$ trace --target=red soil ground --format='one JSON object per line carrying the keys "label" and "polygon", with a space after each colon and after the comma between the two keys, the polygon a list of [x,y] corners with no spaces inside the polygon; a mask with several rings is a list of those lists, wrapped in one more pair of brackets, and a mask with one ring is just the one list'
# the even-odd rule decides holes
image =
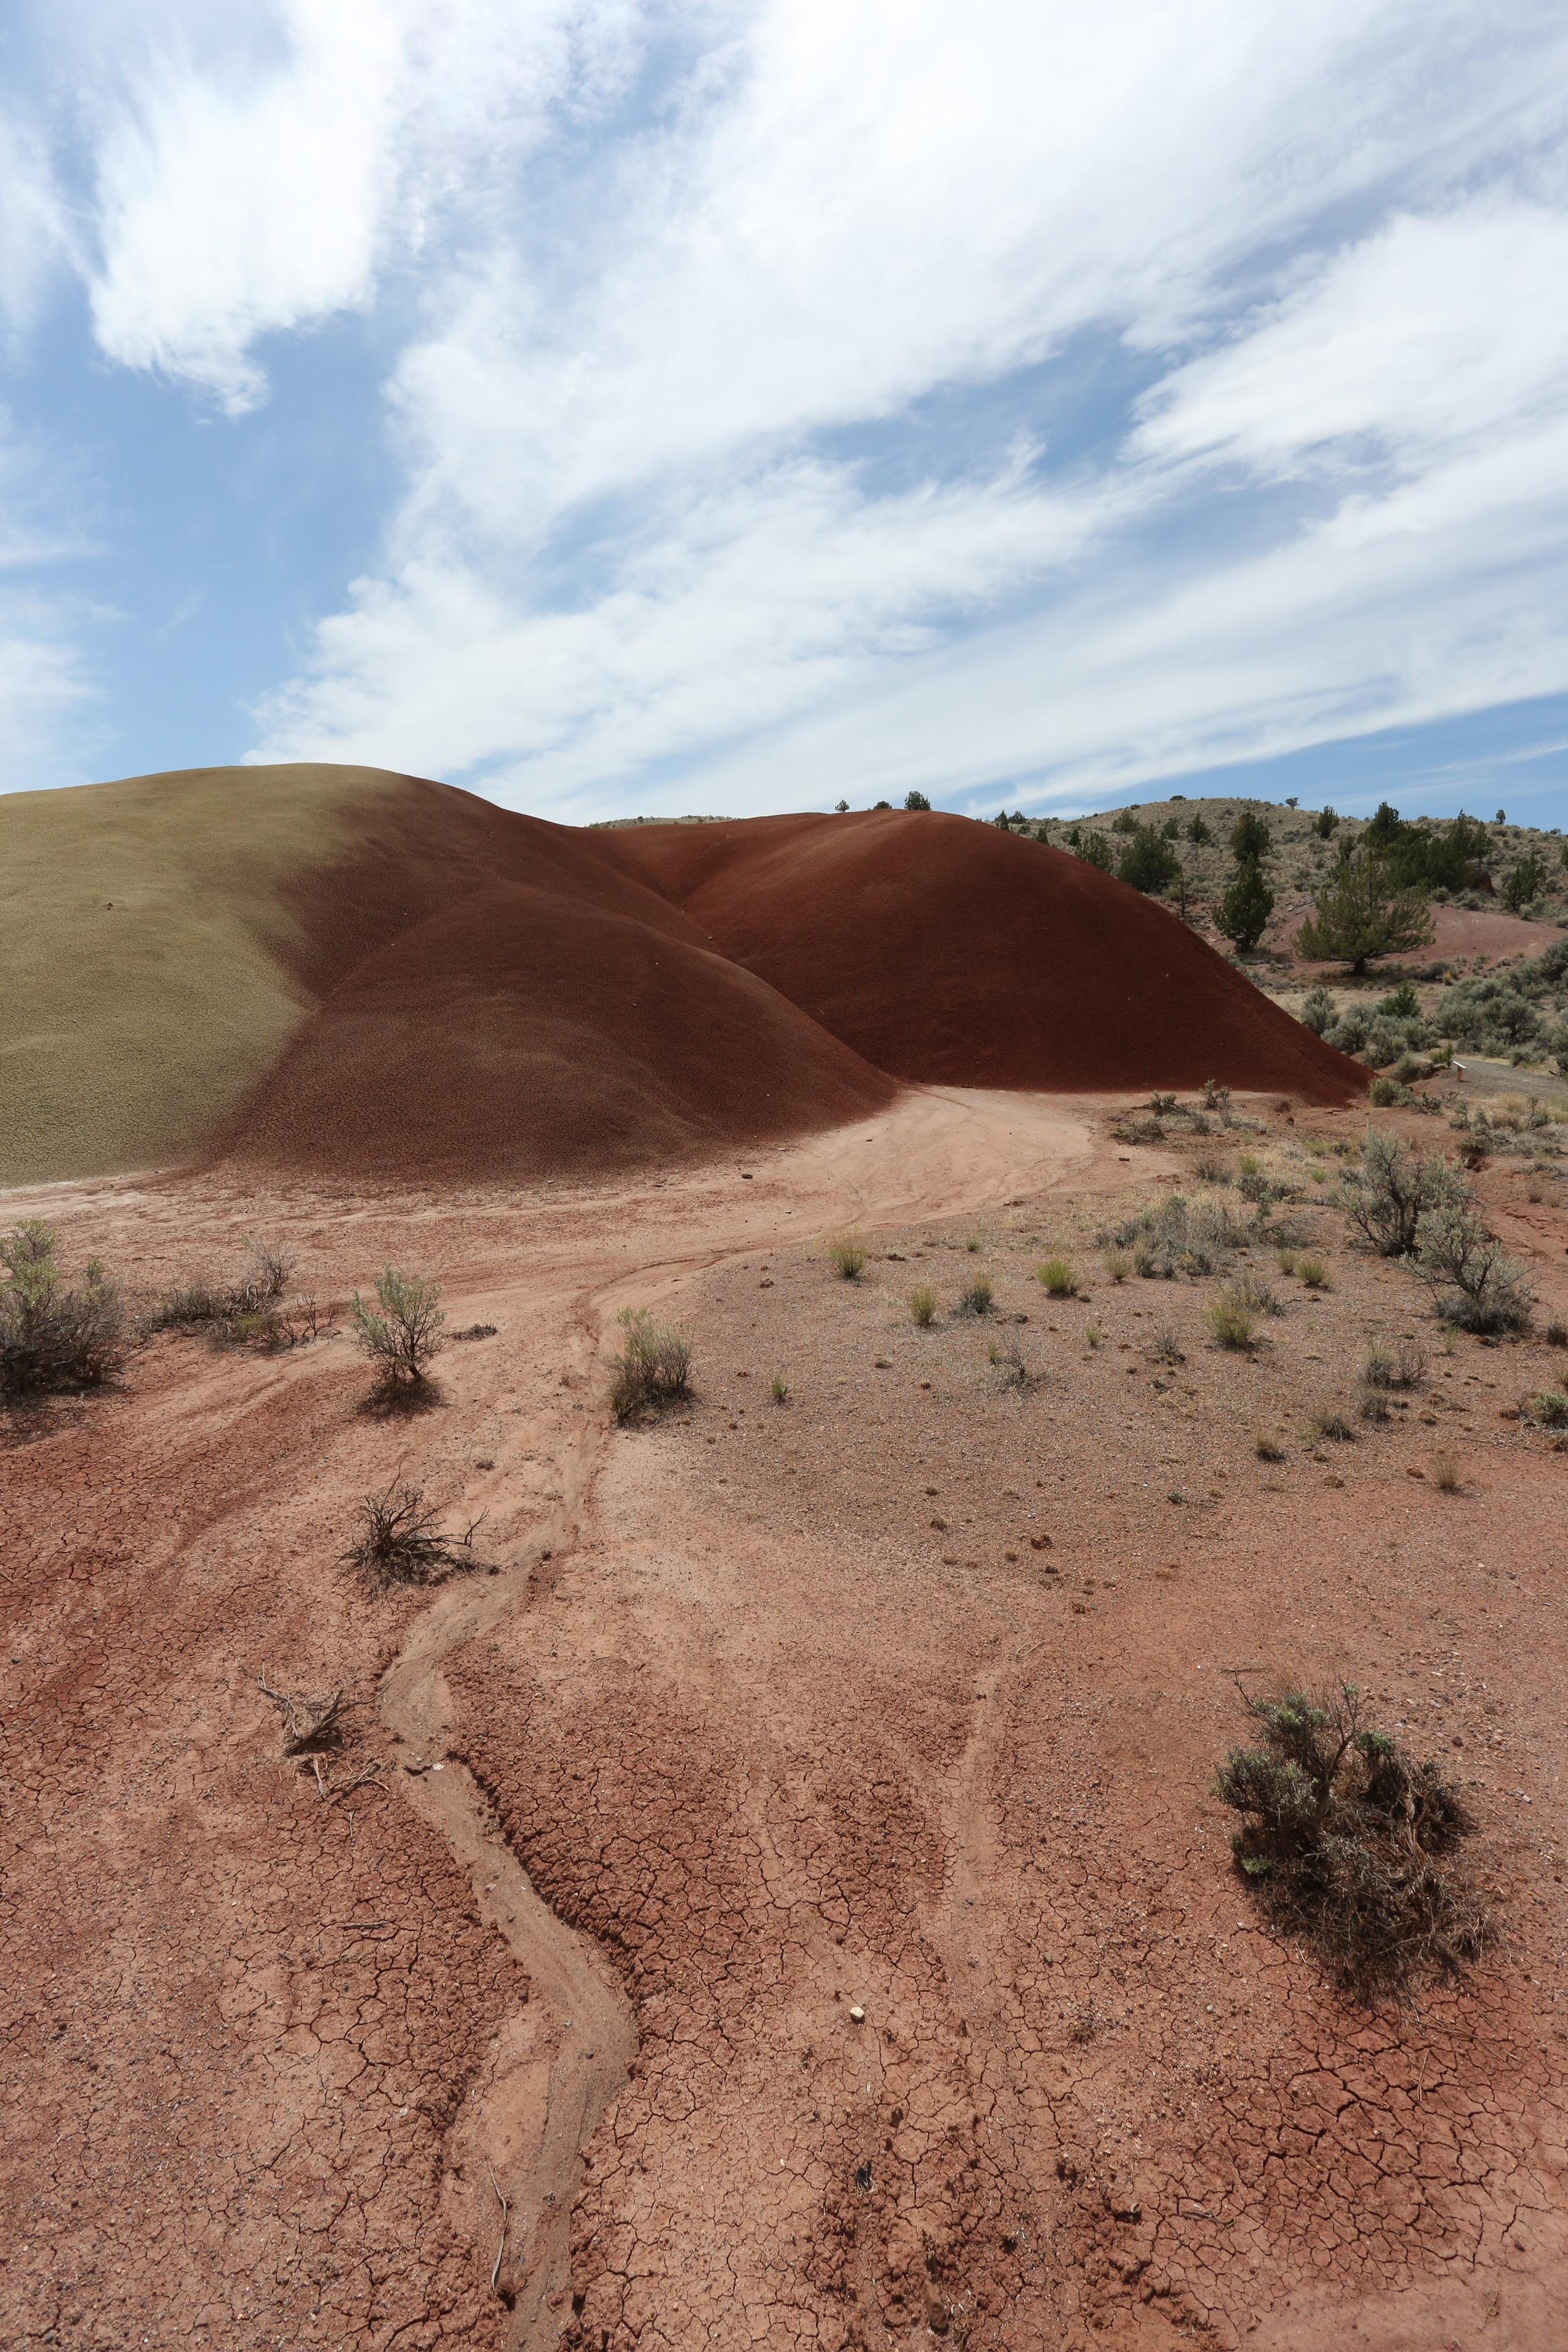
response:
{"label": "red soil ground", "polygon": [[322,1001],[248,1103],[214,1140],[213,1156],[356,1181],[561,1175],[748,1148],[856,1118],[888,1104],[901,1081],[1069,1091],[1091,1086],[1274,1087],[1319,1104],[1352,1099],[1366,1076],[1289,1018],[1173,916],[1077,859],[952,817],[805,817],[584,834],[506,813],[445,788],[410,781],[377,802],[370,845],[351,863],[300,877],[289,960]]}
{"label": "red soil ground", "polygon": [[[149,1290],[234,1256],[245,1231],[298,1248],[300,1286],[338,1299],[387,1257],[440,1278],[454,1327],[500,1327],[442,1354],[435,1408],[410,1417],[367,1411],[365,1367],[341,1338],[271,1357],[163,1337],[107,1395],[51,1402],[5,1422],[0,1512],[6,1640],[0,2342],[57,2347],[568,2345],[582,2352],[969,2344],[977,2352],[1176,2347],[1550,2352],[1568,2339],[1568,1902],[1563,1898],[1562,1454],[1515,1407],[1562,1370],[1560,1351],[1461,1345],[1392,1424],[1323,1455],[1304,1433],[1310,1406],[1347,1396],[1367,1339],[1432,1328],[1404,1271],[1352,1255],[1332,1211],[1310,1210],[1337,1286],[1311,1297],[1260,1261],[1287,1307],[1245,1360],[1207,1343],[1204,1286],[1100,1280],[1093,1229],[1188,1171],[1175,1150],[1115,1145],[1115,1104],[911,1092],[866,1121],[748,1162],[599,1185],[350,1193],[226,1173],[14,1193],[4,1216],[47,1213],[72,1265],[92,1249]],[[1212,1768],[1240,1726],[1232,1674],[1360,1676],[1378,1714],[1461,1780],[1502,1932],[1474,1981],[1369,2017],[1261,1923],[1229,1866]],[[493,1566],[428,1593],[375,1597],[342,1559],[361,1495],[412,1475]],[[617,1308],[647,1301],[689,1318],[698,1336],[697,1402],[656,1429],[615,1432],[603,1404]],[[1568,1314],[1563,1189],[1486,1173],[1487,1202],[1553,1316]],[[321,1776],[284,1753],[260,1670],[288,1690],[345,1689],[356,1711]],[[977,1263],[1044,1385],[1021,1401],[997,1390],[984,1326],[951,1311]],[[812,1236],[853,1217],[874,1241],[862,1283],[834,1281]],[[1268,1098],[1266,1150],[1362,1124]],[[1048,1304],[1030,1269],[1055,1246],[1074,1253],[1093,1296]],[[915,1332],[904,1299],[916,1278],[938,1286],[938,1326]],[[1460,1491],[1435,1491],[1433,1445],[1458,1453]],[[1284,1432],[1284,1462],[1255,1455],[1259,1422]],[[1161,1322],[1186,1356],[1175,1371],[1147,1342]]]}

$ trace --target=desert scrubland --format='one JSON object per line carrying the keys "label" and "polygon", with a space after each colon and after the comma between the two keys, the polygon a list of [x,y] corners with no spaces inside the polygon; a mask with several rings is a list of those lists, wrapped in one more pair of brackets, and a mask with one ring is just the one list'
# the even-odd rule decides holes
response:
{"label": "desert scrubland", "polygon": [[[99,1384],[13,1394],[0,1425],[6,1635],[6,2116],[0,2334],[55,2345],[868,2346],[1554,2346],[1566,2336],[1562,1598],[1568,1267],[1562,1104],[1553,1073],[1425,1066],[1369,1108],[1370,1067],[1325,1044],[1176,916],[1056,849],[952,819],[886,814],[568,834],[407,779],[290,770],[244,857],[223,863],[223,775],[117,786],[124,847],[86,812],[5,810],[32,863],[31,996],[13,996],[5,1228],[47,1224],[63,1283],[119,1285],[124,1360]],[[1482,1930],[1473,1952],[1368,1991],[1236,1868],[1215,1769],[1254,1734],[1243,1696],[1352,1682],[1375,1727],[1440,1775],[1472,1823],[1460,1860]],[[1411,1256],[1370,1248],[1352,1216],[1371,1138],[1442,1163],[1514,1266],[1529,1311],[1468,1328]],[[444,1321],[424,1380],[381,1382],[353,1312],[388,1265],[438,1284]],[[638,1311],[690,1335],[689,1387],[617,1421],[611,1380]],[[428,1549],[375,1565],[365,1499],[419,1496]],[[98,978],[67,999],[49,971],[88,941]]]}

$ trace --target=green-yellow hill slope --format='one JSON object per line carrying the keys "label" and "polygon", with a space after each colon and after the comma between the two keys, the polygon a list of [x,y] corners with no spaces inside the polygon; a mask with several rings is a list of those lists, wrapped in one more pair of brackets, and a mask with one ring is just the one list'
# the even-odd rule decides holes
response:
{"label": "green-yellow hill slope", "polygon": [[390,814],[416,789],[410,780],[365,768],[303,765],[182,771],[72,789],[0,795],[0,1186],[179,1162],[271,1066],[316,997],[307,977],[309,940],[288,898],[302,869],[328,868],[355,854],[379,810]]}

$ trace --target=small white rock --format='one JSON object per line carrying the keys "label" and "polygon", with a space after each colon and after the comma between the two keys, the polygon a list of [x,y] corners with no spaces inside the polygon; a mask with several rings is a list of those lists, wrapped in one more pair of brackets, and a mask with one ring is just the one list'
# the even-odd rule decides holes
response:
{"label": "small white rock", "polygon": [[858,2006],[852,2006],[848,2012],[851,2021],[858,2023],[863,2022],[865,2018],[865,2011],[863,2008]]}

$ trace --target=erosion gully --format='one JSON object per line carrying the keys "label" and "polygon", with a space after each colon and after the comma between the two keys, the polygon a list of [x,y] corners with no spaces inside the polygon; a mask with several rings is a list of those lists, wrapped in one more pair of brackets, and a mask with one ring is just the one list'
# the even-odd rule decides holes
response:
{"label": "erosion gully", "polygon": [[[561,1496],[521,1554],[495,1576],[446,1585],[412,1627],[379,1689],[380,1712],[403,1764],[395,1777],[405,1801],[442,1835],[470,1876],[479,1916],[501,1934],[552,2017],[546,2123],[531,2154],[508,2165],[504,2245],[510,2275],[521,2283],[505,2335],[507,2352],[552,2352],[563,2326],[570,2283],[570,2228],[584,2154],[606,2109],[625,2086],[637,2039],[630,2004],[606,1954],[551,1911],[500,1833],[485,1792],[449,1750],[456,1714],[442,1668],[447,1657],[529,1606],[561,1570],[576,1549],[581,1509],[595,1476],[607,1433],[601,1420],[587,1415],[560,1461]],[[1038,1136],[1011,1109],[996,1134],[973,1102],[931,1089],[912,1098],[921,1124],[955,1129],[964,1148],[921,1172],[913,1155],[858,1167],[837,1137],[817,1139],[800,1152],[816,1179],[773,1228],[732,1234],[725,1247],[618,1268],[614,1283],[581,1295],[574,1318],[583,1370],[597,1360],[619,1304],[655,1304],[677,1283],[710,1271],[731,1255],[804,1243],[832,1223],[953,1214],[968,1199],[1027,1181],[1019,1161],[1027,1156],[1034,1185],[1060,1183],[1063,1160],[1082,1157],[1087,1138],[1068,1129],[1040,1166]],[[497,2244],[502,2244],[501,2186],[493,2173]]]}

